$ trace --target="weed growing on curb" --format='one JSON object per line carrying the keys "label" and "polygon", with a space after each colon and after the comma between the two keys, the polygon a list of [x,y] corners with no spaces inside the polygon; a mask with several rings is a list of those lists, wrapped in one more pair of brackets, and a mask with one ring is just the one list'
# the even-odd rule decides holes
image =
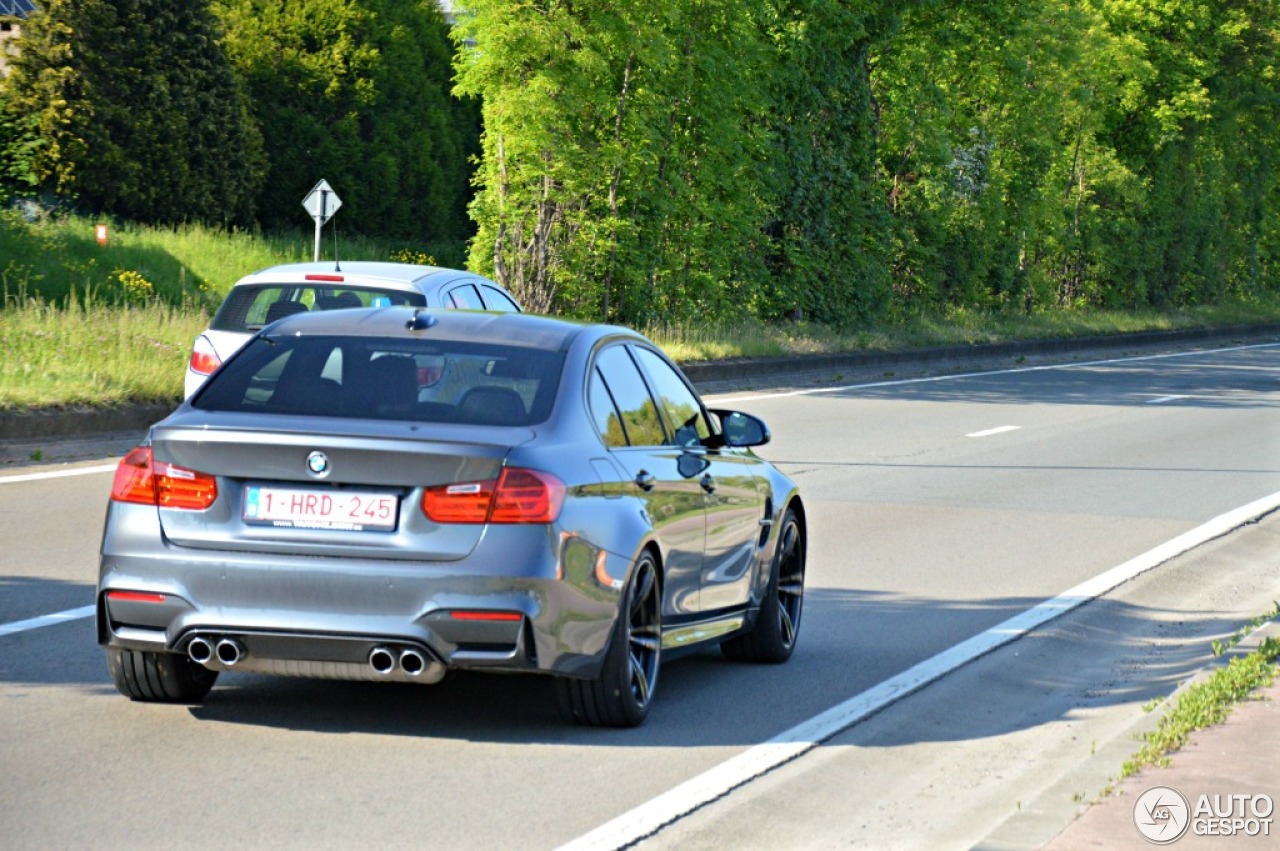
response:
{"label": "weed growing on curb", "polygon": [[1228,650],[1235,646],[1242,640],[1260,626],[1280,616],[1280,602],[1276,602],[1271,610],[1255,618],[1235,633],[1226,644],[1215,640],[1211,644],[1215,656],[1220,657]]}
{"label": "weed growing on curb", "polygon": [[1269,636],[1249,655],[1232,660],[1206,680],[1187,689],[1170,712],[1161,719],[1156,729],[1146,735],[1146,744],[1122,767],[1121,780],[1151,765],[1167,765],[1170,756],[1185,744],[1191,732],[1220,723],[1227,717],[1235,704],[1246,699],[1256,689],[1270,684],[1280,672],[1280,666],[1275,661],[1280,655],[1280,640]]}

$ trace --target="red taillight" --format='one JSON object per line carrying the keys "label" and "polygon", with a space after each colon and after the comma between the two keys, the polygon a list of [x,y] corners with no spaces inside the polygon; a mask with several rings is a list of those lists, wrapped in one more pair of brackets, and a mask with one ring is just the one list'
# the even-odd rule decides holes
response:
{"label": "red taillight", "polygon": [[159,507],[193,510],[204,510],[211,506],[217,499],[217,486],[215,477],[167,464],[162,464],[157,466],[156,490]]}
{"label": "red taillight", "polygon": [[168,508],[192,510],[204,510],[211,506],[217,498],[216,477],[164,463],[154,464],[151,447],[136,447],[118,465],[112,485],[111,498],[116,501],[145,504]]}
{"label": "red taillight", "polygon": [[431,520],[438,523],[451,523],[474,524],[485,522],[490,508],[495,480],[432,487],[425,489],[422,499],[422,508],[425,515]]}
{"label": "red taillight", "polygon": [[491,523],[551,523],[557,518],[563,502],[566,487],[557,478],[547,473],[517,468],[507,468],[501,472],[490,518]]}
{"label": "red taillight", "polygon": [[344,282],[346,278],[342,275],[330,274],[305,274],[304,279],[310,281],[339,282]]}
{"label": "red taillight", "polygon": [[200,337],[195,342],[189,363],[189,367],[192,371],[202,375],[210,375],[222,362],[207,339]]}
{"label": "red taillight", "polygon": [[167,595],[158,593],[138,592],[131,591],[111,590],[106,595],[109,600],[115,600],[125,602],[157,603],[164,603],[167,599]]}
{"label": "red taillight", "polygon": [[136,447],[119,462],[114,477],[111,492],[111,499],[116,501],[147,504],[155,504],[156,500],[152,469],[152,452],[150,447]]}
{"label": "red taillight", "polygon": [[424,514],[436,523],[461,523],[538,524],[554,522],[563,504],[565,486],[559,479],[548,473],[518,468],[504,468],[497,480],[443,485],[425,488],[421,503]]}

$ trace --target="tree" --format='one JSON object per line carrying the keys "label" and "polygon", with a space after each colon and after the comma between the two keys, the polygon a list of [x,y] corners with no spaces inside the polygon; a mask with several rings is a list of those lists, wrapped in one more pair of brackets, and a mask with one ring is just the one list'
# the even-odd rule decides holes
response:
{"label": "tree", "polygon": [[49,0],[24,23],[20,53],[13,59],[13,72],[5,84],[14,114],[33,117],[40,143],[32,152],[31,168],[45,187],[59,195],[75,197],[81,206],[141,221],[172,223],[190,220],[227,224],[247,224],[253,221],[253,199],[262,178],[261,141],[220,45],[220,30],[205,0]]}
{"label": "tree", "polygon": [[39,181],[32,164],[41,141],[36,133],[36,117],[29,115],[19,115],[9,104],[9,99],[4,89],[0,87],[0,205],[12,196],[29,194],[38,187]]}
{"label": "tree", "polygon": [[228,53],[251,94],[254,112],[263,129],[270,169],[259,202],[264,226],[294,226],[301,221],[300,199],[323,176],[343,197],[346,225],[359,232],[426,239],[464,239],[472,230],[465,213],[470,194],[470,158],[478,151],[478,105],[450,97],[452,53],[444,20],[435,0],[311,0],[285,3],[272,0],[216,0],[215,7],[227,29]]}
{"label": "tree", "polygon": [[890,35],[899,20],[901,3],[851,3],[838,0],[781,0],[775,4],[765,30],[777,59],[764,83],[769,86],[770,102],[764,119],[771,136],[770,176],[774,218],[769,224],[771,273],[762,312],[769,316],[799,315],[823,322],[844,323],[881,316],[890,299],[887,210],[877,180],[876,118],[871,97],[870,58],[873,45]]}
{"label": "tree", "polygon": [[1032,0],[1023,4],[925,2],[907,12],[900,35],[880,46],[874,59],[876,98],[880,108],[881,168],[893,216],[895,301],[908,311],[930,312],[944,305],[988,309],[1042,309],[1096,305],[1123,307],[1194,304],[1265,288],[1277,244],[1269,210],[1276,197],[1277,20],[1274,4],[1199,0]]}
{"label": "tree", "polygon": [[472,213],[479,226],[471,263],[489,270],[536,309],[556,309],[636,323],[693,316],[774,315],[794,306],[828,319],[873,312],[888,290],[882,262],[862,252],[876,242],[872,185],[873,141],[860,17],[835,3],[812,2],[793,12],[773,1],[684,0],[662,4],[581,0],[521,4],[475,0],[459,28],[458,89],[484,101],[483,156]]}
{"label": "tree", "polygon": [[1280,18],[1275,4],[1226,0],[1146,0],[1118,5],[1089,0],[1110,28],[1125,37],[1143,58],[1146,73],[1127,101],[1115,105],[1108,115],[1107,131],[1120,159],[1146,180],[1147,198],[1137,214],[1133,236],[1122,255],[1121,270],[1137,284],[1125,304],[1176,305],[1208,302],[1276,285],[1272,263],[1279,247],[1274,221],[1278,184],[1277,162],[1280,55]]}

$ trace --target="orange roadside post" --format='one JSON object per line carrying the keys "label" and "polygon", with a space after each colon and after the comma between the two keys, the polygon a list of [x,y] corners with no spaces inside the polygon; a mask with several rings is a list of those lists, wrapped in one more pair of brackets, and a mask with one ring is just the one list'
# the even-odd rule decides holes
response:
{"label": "orange roadside post", "polygon": [[99,224],[95,226],[95,233],[97,244],[104,246],[108,244],[108,226],[105,224]]}

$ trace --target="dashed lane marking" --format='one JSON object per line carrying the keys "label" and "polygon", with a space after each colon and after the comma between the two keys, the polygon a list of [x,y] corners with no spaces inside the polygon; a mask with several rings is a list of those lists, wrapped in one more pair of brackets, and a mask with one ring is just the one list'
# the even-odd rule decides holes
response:
{"label": "dashed lane marking", "polygon": [[981,438],[1018,430],[1022,427],[1019,426],[1007,425],[971,433],[965,436],[969,438]]}

